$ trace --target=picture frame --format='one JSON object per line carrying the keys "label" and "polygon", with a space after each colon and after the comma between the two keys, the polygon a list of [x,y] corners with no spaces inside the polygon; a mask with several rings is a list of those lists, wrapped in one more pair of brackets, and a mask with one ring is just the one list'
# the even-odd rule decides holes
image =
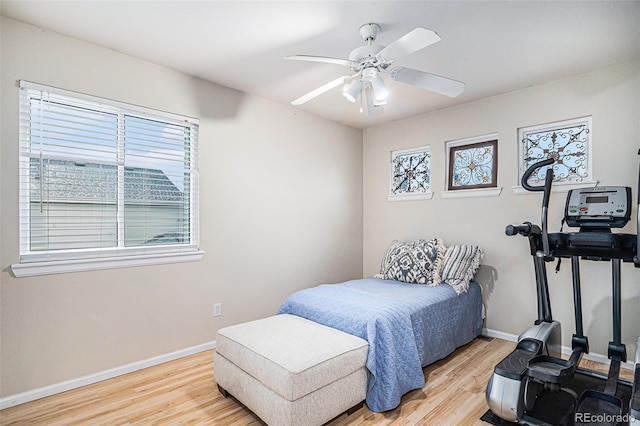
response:
{"label": "picture frame", "polygon": [[497,187],[498,155],[498,139],[492,137],[487,140],[466,140],[447,143],[448,153],[448,172],[447,187],[448,191],[476,189],[483,188],[492,188]]}

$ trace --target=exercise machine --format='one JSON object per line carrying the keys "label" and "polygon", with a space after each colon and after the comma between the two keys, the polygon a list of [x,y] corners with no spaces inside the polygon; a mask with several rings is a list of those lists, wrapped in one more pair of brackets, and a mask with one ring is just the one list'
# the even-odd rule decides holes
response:
{"label": "exercise machine", "polygon": [[[520,335],[515,349],[496,365],[486,388],[486,399],[496,423],[515,422],[531,425],[625,424],[636,426],[640,425],[640,337],[636,346],[634,380],[630,381],[620,378],[620,364],[627,361],[627,353],[621,337],[621,262],[633,262],[636,267],[640,267],[640,214],[636,234],[613,233],[610,229],[624,227],[632,217],[631,187],[611,186],[570,190],[567,195],[563,222],[570,227],[580,227],[579,232],[549,233],[547,221],[549,201],[553,179],[553,159],[546,159],[531,165],[523,175],[520,183],[526,190],[543,192],[541,226],[526,222],[520,225],[507,225],[505,232],[508,236],[519,235],[527,237],[534,265],[537,302],[537,318],[533,325]],[[613,337],[608,346],[609,370],[607,375],[578,366],[582,357],[589,352],[589,342],[583,331],[580,259],[610,262],[612,271]],[[561,358],[561,324],[553,319],[547,277],[546,264],[557,259],[559,268],[562,258],[571,259],[574,303],[575,333],[571,338],[572,352],[568,359]],[[544,186],[529,185],[529,178],[539,169],[547,167]],[[640,208],[640,173],[638,204]]]}

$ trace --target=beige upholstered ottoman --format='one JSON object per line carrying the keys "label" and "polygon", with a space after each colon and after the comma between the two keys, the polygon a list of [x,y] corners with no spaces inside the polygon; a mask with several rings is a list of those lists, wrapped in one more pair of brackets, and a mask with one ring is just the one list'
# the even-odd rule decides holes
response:
{"label": "beige upholstered ottoman", "polygon": [[220,391],[226,397],[229,393],[270,426],[298,426],[321,425],[346,412],[350,413],[361,407],[366,396],[367,382],[366,358],[369,344],[363,339],[294,315],[283,314],[219,329],[214,357],[214,375]]}

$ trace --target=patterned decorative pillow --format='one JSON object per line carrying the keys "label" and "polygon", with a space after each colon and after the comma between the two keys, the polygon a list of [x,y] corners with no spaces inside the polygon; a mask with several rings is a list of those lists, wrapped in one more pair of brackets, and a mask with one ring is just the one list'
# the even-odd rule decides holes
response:
{"label": "patterned decorative pillow", "polygon": [[479,267],[483,256],[483,249],[477,246],[467,245],[454,245],[447,248],[445,253],[440,272],[440,281],[451,285],[459,295],[460,294],[467,291],[470,280],[474,277],[475,273]]}
{"label": "patterned decorative pillow", "polygon": [[431,285],[437,285],[441,282],[438,273],[445,251],[445,247],[441,239],[437,238],[429,240],[420,240],[413,242],[394,241],[387,251],[381,263],[380,273],[375,275],[376,278],[399,281],[409,283],[415,283]]}

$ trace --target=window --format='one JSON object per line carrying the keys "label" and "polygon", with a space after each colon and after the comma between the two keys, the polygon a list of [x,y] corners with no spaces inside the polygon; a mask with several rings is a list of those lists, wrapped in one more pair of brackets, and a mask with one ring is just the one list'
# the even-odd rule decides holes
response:
{"label": "window", "polygon": [[197,148],[198,120],[20,81],[20,214],[20,265],[11,265],[16,276],[45,273],[69,271],[57,267],[75,260],[76,270],[94,269],[130,265],[195,260],[203,254],[198,251],[197,212]]}
{"label": "window", "polygon": [[389,200],[425,199],[429,199],[433,196],[430,187],[430,169],[431,151],[429,146],[424,146],[410,149],[395,151],[391,152],[391,166],[390,191]]}
{"label": "window", "polygon": [[547,167],[553,167],[554,173],[554,189],[563,188],[567,190],[573,187],[582,187],[595,185],[592,174],[591,147],[591,117],[584,117],[575,119],[522,128],[518,129],[519,151],[519,180],[529,166],[544,159],[551,158],[555,160],[555,164],[539,169],[531,178],[529,182],[532,186],[543,185]]}

